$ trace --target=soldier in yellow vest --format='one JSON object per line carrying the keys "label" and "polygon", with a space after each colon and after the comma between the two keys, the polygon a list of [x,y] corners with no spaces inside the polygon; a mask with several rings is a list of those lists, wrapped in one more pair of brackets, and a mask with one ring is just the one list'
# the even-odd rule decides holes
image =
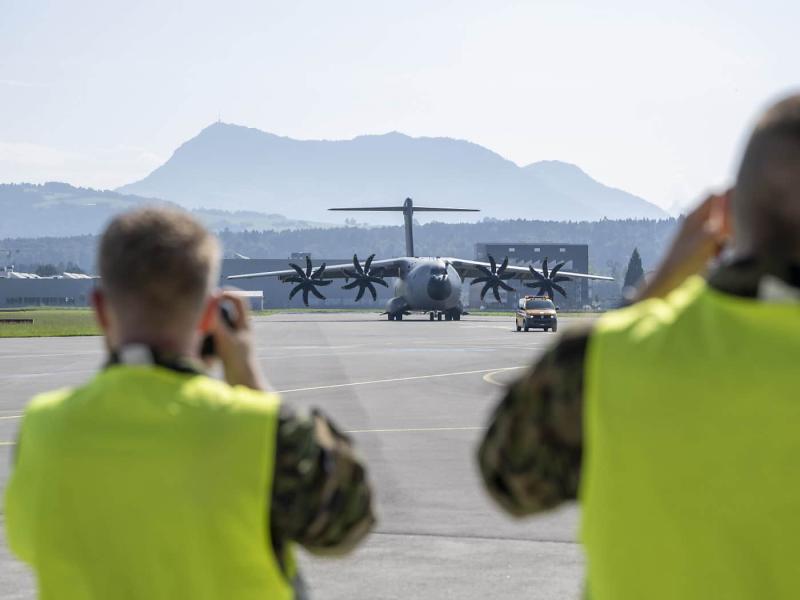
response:
{"label": "soldier in yellow vest", "polygon": [[[519,516],[533,514],[579,497],[582,508],[582,539],[587,553],[587,593],[593,600],[686,599],[784,599],[800,597],[797,557],[800,553],[800,392],[800,96],[793,96],[771,107],[758,123],[746,148],[733,193],[711,198],[686,218],[667,259],[633,306],[607,315],[588,328],[564,333],[524,377],[511,387],[495,412],[478,454],[486,488],[507,512]],[[729,250],[706,277],[706,265],[727,241]]]}
{"label": "soldier in yellow vest", "polygon": [[[42,599],[292,599],[306,596],[293,556],[294,543],[321,554],[343,553],[354,547],[372,527],[371,494],[363,466],[355,456],[350,443],[320,412],[304,417],[285,407],[276,395],[267,393],[255,359],[246,308],[241,299],[215,291],[220,255],[217,241],[186,213],[151,207],[115,217],[102,238],[99,251],[100,283],[93,302],[110,353],[107,366],[84,386],[43,394],[30,402],[23,420],[12,475],[7,488],[5,519],[11,550],[33,567]],[[211,333],[227,380],[217,381],[205,375],[199,352],[204,335]],[[218,317],[222,300],[235,306],[233,328]]]}

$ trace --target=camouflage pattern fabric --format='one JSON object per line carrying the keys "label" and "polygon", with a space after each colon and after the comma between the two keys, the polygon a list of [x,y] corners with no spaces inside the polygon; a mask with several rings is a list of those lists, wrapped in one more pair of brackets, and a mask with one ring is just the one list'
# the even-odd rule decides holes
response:
{"label": "camouflage pattern fabric", "polygon": [[[552,508],[564,501],[577,499],[582,455],[582,424],[584,365],[591,327],[586,325],[565,331],[535,365],[510,387],[492,415],[489,426],[478,452],[478,460],[485,486],[492,497],[511,515],[522,516]],[[711,273],[708,284],[721,292],[738,296],[756,298],[763,275],[769,274],[796,288],[800,288],[800,264],[766,265],[750,258],[722,265]]]}
{"label": "camouflage pattern fabric", "polygon": [[508,389],[507,393],[494,412],[478,454],[478,461],[487,490],[506,511],[515,516],[523,516],[554,507],[564,501],[576,498],[580,476],[582,445],[583,365],[590,331],[590,327],[577,327],[566,331],[533,367]]}
{"label": "camouflage pattern fabric", "polygon": [[299,415],[284,405],[281,409],[276,448],[276,458],[270,523],[277,556],[281,556],[280,547],[287,541],[296,542],[312,553],[332,555],[347,553],[366,535],[375,523],[372,507],[371,492],[363,463],[355,453],[350,439],[336,428],[330,420],[316,410],[309,415]]}

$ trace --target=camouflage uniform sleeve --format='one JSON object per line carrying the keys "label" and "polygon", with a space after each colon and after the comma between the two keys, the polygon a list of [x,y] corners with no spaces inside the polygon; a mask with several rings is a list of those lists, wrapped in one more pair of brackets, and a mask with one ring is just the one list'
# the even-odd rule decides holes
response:
{"label": "camouflage uniform sleeve", "polygon": [[283,405],[277,434],[276,463],[273,486],[271,516],[273,542],[278,546],[287,541],[293,541],[315,554],[344,554],[354,548],[365,536],[374,525],[371,491],[364,465],[355,453],[350,439],[336,429],[332,422],[316,410],[307,416],[301,416]]}
{"label": "camouflage uniform sleeve", "polygon": [[555,507],[562,502],[576,498],[581,469],[584,361],[591,327],[579,327],[565,332],[534,366],[510,387],[492,415],[489,426],[478,452],[478,461],[485,485],[490,494],[506,511],[515,516],[524,516]]}

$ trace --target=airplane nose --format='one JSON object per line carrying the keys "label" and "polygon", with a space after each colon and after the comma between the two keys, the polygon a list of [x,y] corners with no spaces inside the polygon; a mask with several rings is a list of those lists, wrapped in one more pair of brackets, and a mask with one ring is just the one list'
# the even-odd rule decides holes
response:
{"label": "airplane nose", "polygon": [[433,300],[442,301],[449,297],[452,291],[452,284],[447,276],[434,276],[429,280],[427,288],[428,294]]}

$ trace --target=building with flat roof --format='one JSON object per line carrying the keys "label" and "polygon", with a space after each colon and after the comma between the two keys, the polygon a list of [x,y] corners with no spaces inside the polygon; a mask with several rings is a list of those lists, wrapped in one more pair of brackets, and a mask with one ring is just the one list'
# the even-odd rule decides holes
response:
{"label": "building with flat roof", "polygon": [[[589,245],[583,244],[512,242],[483,242],[475,245],[476,260],[487,261],[490,254],[500,264],[507,256],[511,265],[533,265],[537,268],[541,268],[542,262],[547,257],[549,269],[561,262],[566,262],[563,270],[584,273],[588,273],[589,265]],[[568,281],[561,284],[567,292],[567,298],[557,297],[557,304],[572,308],[578,308],[591,304],[589,280]],[[523,295],[536,293],[537,289],[525,287],[515,280],[511,285],[516,288],[516,292],[504,293],[505,305],[515,306],[518,298]]]}
{"label": "building with flat roof", "polygon": [[17,308],[46,306],[59,307],[85,307],[90,304],[91,294],[96,280],[89,278],[84,279],[62,278],[0,278],[0,308]]}

